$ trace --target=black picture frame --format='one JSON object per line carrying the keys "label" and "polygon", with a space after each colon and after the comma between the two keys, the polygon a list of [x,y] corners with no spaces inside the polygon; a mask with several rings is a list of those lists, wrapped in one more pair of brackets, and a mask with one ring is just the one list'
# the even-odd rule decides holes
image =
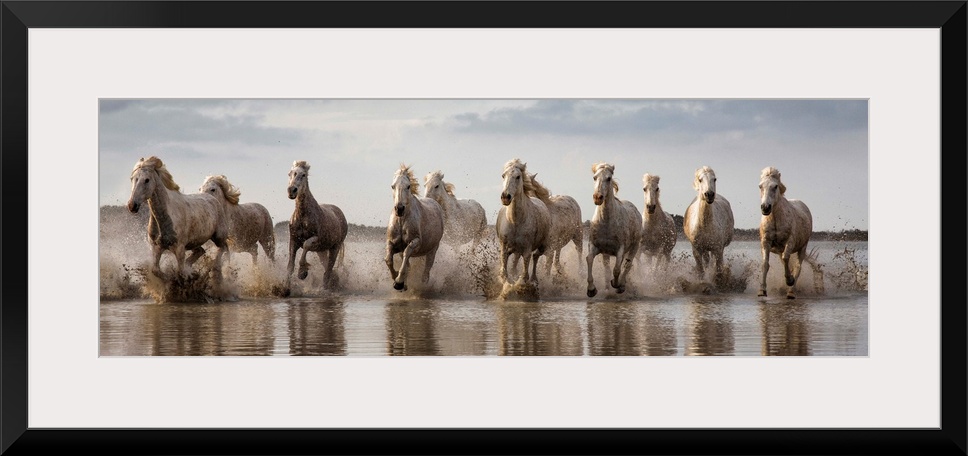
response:
{"label": "black picture frame", "polygon": [[[941,28],[941,169],[954,171],[951,178],[941,180],[942,202],[964,209],[966,158],[966,0],[952,1],[808,1],[554,2],[406,2],[170,1],[1,1],[2,53],[0,84],[0,188],[2,273],[0,350],[0,451],[4,454],[259,454],[462,454],[548,453],[553,454],[966,454],[966,348],[965,259],[961,254],[941,268],[941,427],[937,429],[321,429],[40,429],[27,427],[27,278],[24,260],[28,257],[27,240],[27,32],[29,28],[113,27],[236,28],[285,27],[545,27],[568,28],[598,27],[727,28]],[[965,210],[943,212],[941,224],[946,252],[966,253]]]}

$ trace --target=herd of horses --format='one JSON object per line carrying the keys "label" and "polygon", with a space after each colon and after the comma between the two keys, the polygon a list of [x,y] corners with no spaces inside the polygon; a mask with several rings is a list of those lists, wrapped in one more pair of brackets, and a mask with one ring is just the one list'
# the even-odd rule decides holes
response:
{"label": "herd of horses", "polygon": [[[206,253],[203,245],[211,240],[217,250],[212,271],[220,282],[222,265],[233,251],[250,253],[255,263],[260,245],[270,261],[276,256],[272,220],[265,207],[257,203],[240,203],[240,191],[223,175],[207,176],[198,193],[183,194],[159,157],[140,158],[133,168],[128,209],[136,213],[146,204],[150,212],[146,235],[153,253],[152,274],[166,278],[159,265],[162,253],[169,250],[174,256],[179,277],[191,276],[193,263]],[[548,275],[553,265],[561,274],[560,251],[572,242],[581,258],[585,234],[579,204],[572,196],[552,194],[518,158],[505,163],[502,174],[501,206],[495,224],[499,248],[500,278],[506,286],[514,284],[537,285],[537,260],[545,255]],[[485,212],[479,202],[455,197],[453,184],[444,181],[444,174],[438,170],[425,176],[423,196],[418,192],[419,182],[408,165],[402,165],[394,172],[392,183],[393,204],[386,232],[386,261],[394,290],[406,290],[411,258],[425,257],[421,281],[427,281],[441,242],[460,246],[470,242],[474,250],[489,233]],[[588,298],[598,294],[592,272],[594,258],[599,255],[607,272],[611,256],[615,258],[609,285],[618,293],[624,293],[632,264],[641,255],[654,272],[669,265],[677,237],[673,218],[660,204],[659,176],[647,173],[643,177],[644,208],[641,214],[631,201],[619,199],[614,165],[602,162],[592,165],[594,213],[589,225],[586,264]],[[288,197],[296,203],[289,224],[289,255],[283,295],[289,294],[297,254],[300,249],[298,279],[308,276],[307,252],[315,252],[324,268],[323,281],[327,288],[337,288],[339,280],[335,270],[343,256],[348,227],[343,211],[336,205],[319,203],[309,189],[309,163],[295,160],[289,173]],[[758,296],[767,296],[766,280],[771,252],[780,256],[789,299],[795,298],[794,286],[802,268],[812,228],[812,216],[804,202],[786,197],[779,170],[769,166],[761,171],[759,186],[762,217],[760,227],[762,262]],[[731,243],[734,226],[731,204],[716,191],[716,174],[709,166],[697,168],[692,185],[698,194],[685,211],[683,231],[691,245],[698,278],[703,281],[707,268],[714,267],[717,275],[724,273],[724,249]],[[523,268],[515,280],[509,273],[509,264],[514,269],[523,260]],[[791,255],[797,254],[796,265],[791,265]],[[397,270],[395,256],[401,256]]]}

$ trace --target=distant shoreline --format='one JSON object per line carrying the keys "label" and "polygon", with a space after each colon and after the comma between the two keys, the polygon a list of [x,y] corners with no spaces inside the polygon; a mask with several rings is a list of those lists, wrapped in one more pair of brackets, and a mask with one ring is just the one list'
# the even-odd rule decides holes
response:
{"label": "distant shoreline", "polygon": [[[814,231],[811,236],[811,240],[826,241],[868,241],[868,230],[847,229],[839,231]],[[348,236],[349,240],[359,240],[366,239],[383,240],[386,232],[386,227],[370,226],[349,223]],[[107,222],[109,218],[124,216],[130,217],[142,224],[147,222],[147,211],[141,211],[138,215],[130,214],[124,206],[107,205],[100,207],[100,223]],[[738,241],[759,241],[759,227],[754,228],[735,228],[733,240]],[[276,222],[274,226],[277,238],[288,235],[288,220]],[[685,240],[682,225],[683,216],[673,215],[679,240]],[[489,224],[489,229],[493,232],[494,226]],[[586,230],[590,222],[586,221],[585,224]]]}

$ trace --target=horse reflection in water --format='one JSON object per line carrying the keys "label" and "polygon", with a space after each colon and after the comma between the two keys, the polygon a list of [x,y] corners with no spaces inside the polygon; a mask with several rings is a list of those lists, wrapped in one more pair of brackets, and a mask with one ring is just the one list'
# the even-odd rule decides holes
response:
{"label": "horse reflection in water", "polygon": [[810,325],[809,308],[804,302],[784,302],[780,304],[772,302],[760,302],[758,306],[762,335],[761,354],[773,356],[804,356],[811,355],[810,341],[812,337]]}
{"label": "horse reflection in water", "polygon": [[498,347],[498,355],[551,356],[579,356],[583,354],[584,346],[582,331],[575,308],[569,304],[528,302],[500,302],[497,309]]}
{"label": "horse reflection in water", "polygon": [[689,331],[685,353],[687,355],[733,355],[735,350],[735,338],[729,305],[722,299],[711,297],[697,297],[690,306],[687,327]]}
{"label": "horse reflection in water", "polygon": [[289,354],[294,355],[347,355],[347,344],[345,334],[345,309],[343,300],[336,298],[301,300],[289,303],[287,307],[288,320]]}

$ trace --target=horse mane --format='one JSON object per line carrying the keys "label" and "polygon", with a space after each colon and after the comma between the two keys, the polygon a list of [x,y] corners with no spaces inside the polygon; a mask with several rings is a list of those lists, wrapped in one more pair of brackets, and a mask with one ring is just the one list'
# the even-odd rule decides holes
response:
{"label": "horse mane", "polygon": [[175,191],[179,191],[180,187],[175,183],[172,176],[165,166],[161,159],[155,156],[151,156],[146,159],[142,158],[138,161],[132,171],[132,175],[140,169],[150,169],[156,171],[167,189]]}
{"label": "horse mane", "polygon": [[438,170],[433,172],[429,173],[425,176],[425,184],[435,177],[439,178],[444,185],[445,190],[448,195],[452,196],[456,196],[454,193],[454,185],[450,183],[444,182],[444,174]]}
{"label": "horse mane", "polygon": [[775,179],[779,186],[780,193],[781,195],[785,194],[785,185],[781,182],[780,178],[781,174],[780,174],[779,170],[771,166],[771,167],[764,168],[761,172],[761,176],[760,178],[761,182],[768,179]]}
{"label": "horse mane", "polygon": [[534,191],[533,189],[534,196],[546,203],[550,202],[551,191],[535,179],[537,173],[529,174],[529,179],[533,185]]}
{"label": "horse mane", "polygon": [[536,190],[534,183],[531,177],[527,172],[526,168],[526,164],[516,157],[515,159],[509,160],[504,166],[503,170],[504,174],[515,168],[519,170],[522,174],[523,186],[525,194],[535,194]]}
{"label": "horse mane", "polygon": [[660,176],[647,173],[643,175],[643,183],[645,186],[649,186],[649,185],[654,183],[655,186],[659,186]]}
{"label": "horse mane", "polygon": [[418,195],[418,190],[419,182],[415,176],[413,171],[410,169],[410,165],[408,165],[401,163],[400,168],[395,174],[395,176],[406,175],[410,182],[410,191],[412,195]]}
{"label": "horse mane", "polygon": [[231,184],[224,175],[217,175],[215,176],[208,176],[205,181],[206,182],[213,181],[219,185],[227,201],[231,204],[238,205],[240,197],[241,191]]}
{"label": "horse mane", "polygon": [[306,161],[302,160],[298,160],[293,162],[293,166],[292,167],[293,169],[299,167],[299,168],[303,168],[307,173],[308,175],[308,169],[309,171],[310,167]]}
{"label": "horse mane", "polygon": [[614,165],[603,162],[599,162],[592,165],[592,171],[593,175],[597,174],[601,170],[606,170],[613,174],[612,183],[613,190],[616,194],[619,190],[619,186],[616,179],[614,177]]}

